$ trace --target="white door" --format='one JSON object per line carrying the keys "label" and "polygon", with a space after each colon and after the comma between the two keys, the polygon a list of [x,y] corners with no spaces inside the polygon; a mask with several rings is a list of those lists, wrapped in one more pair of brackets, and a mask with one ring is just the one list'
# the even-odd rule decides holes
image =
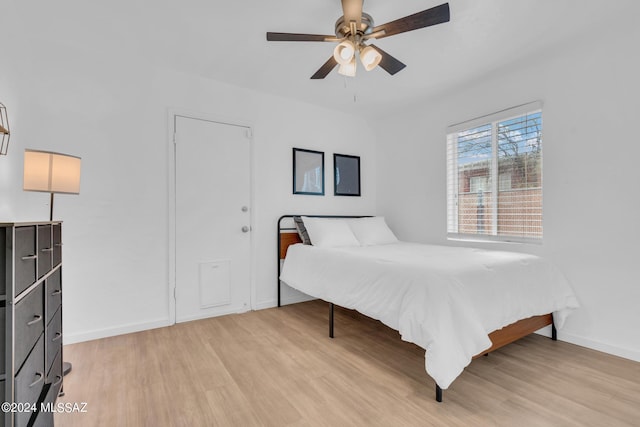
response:
{"label": "white door", "polygon": [[250,141],[247,127],[238,126],[199,119],[176,116],[175,127],[175,171],[176,273],[176,322],[182,322],[202,318],[250,310],[250,217]]}

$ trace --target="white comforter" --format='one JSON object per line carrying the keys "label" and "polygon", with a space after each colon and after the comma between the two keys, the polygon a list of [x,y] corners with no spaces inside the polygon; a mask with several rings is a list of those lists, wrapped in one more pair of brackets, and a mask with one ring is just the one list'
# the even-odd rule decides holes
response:
{"label": "white comforter", "polygon": [[399,332],[403,340],[415,343],[426,350],[425,359],[426,372],[445,390],[470,362],[473,356],[489,348],[492,344],[487,334],[521,319],[553,312],[556,327],[561,328],[568,314],[578,303],[570,286],[562,274],[548,262],[537,256],[508,252],[399,242],[395,244],[363,247],[321,248],[298,244],[289,247],[280,278],[286,284],[307,294],[360,312],[378,320]]}

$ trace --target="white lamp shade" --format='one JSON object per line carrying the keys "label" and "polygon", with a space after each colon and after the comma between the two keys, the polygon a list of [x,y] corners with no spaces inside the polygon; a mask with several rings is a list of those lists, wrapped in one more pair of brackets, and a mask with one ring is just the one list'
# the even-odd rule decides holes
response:
{"label": "white lamp shade", "polygon": [[81,158],[69,155],[51,152],[31,150],[25,150],[24,163],[23,186],[23,190],[28,191],[38,191],[52,193],[79,194],[80,186]]}
{"label": "white lamp shade", "polygon": [[361,50],[360,55],[360,59],[366,71],[370,71],[378,65],[382,59],[382,55],[375,49],[371,46],[368,46]]}
{"label": "white lamp shade", "polygon": [[352,42],[348,40],[344,40],[344,41],[337,45],[334,51],[334,58],[338,64],[343,65],[348,64],[354,57],[355,51],[355,47]]}
{"label": "white lamp shade", "polygon": [[338,71],[339,74],[349,77],[355,77],[356,73],[356,60],[354,56],[351,61],[349,63],[343,64],[340,65]]}

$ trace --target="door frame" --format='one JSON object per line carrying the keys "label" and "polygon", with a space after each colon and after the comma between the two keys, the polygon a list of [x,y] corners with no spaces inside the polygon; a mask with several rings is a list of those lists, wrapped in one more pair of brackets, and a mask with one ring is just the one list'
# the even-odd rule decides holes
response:
{"label": "door frame", "polygon": [[[254,190],[255,186],[254,175],[255,164],[254,149],[253,126],[249,121],[182,109],[169,108],[167,116],[168,183],[168,272],[168,284],[167,288],[168,296],[168,317],[170,325],[176,324],[176,227],[176,149],[175,138],[177,117],[199,120],[246,128],[248,133],[250,156],[250,189],[249,202],[250,206],[249,225],[250,229],[254,230]],[[250,236],[250,310],[255,310],[256,293],[255,276],[255,241],[252,230]]]}

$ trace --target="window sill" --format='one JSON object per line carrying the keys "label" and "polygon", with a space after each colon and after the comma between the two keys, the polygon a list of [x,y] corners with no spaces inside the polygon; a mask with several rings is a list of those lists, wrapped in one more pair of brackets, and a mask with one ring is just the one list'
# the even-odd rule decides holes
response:
{"label": "window sill", "polygon": [[543,241],[542,238],[538,239],[510,236],[484,236],[472,235],[450,234],[446,237],[448,241],[456,241],[470,243],[483,243],[506,244],[525,244],[542,245]]}

